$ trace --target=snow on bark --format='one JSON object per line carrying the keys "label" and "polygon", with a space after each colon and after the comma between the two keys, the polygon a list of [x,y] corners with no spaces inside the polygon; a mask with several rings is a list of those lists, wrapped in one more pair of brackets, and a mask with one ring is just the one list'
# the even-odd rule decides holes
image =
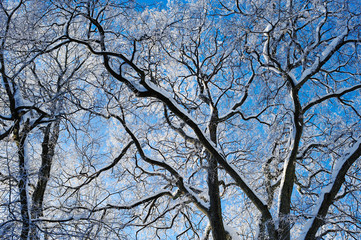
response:
{"label": "snow on bark", "polygon": [[256,206],[265,218],[268,220],[272,219],[272,216],[268,209],[265,201],[248,185],[244,179],[243,175],[237,171],[234,166],[228,162],[220,150],[215,143],[210,140],[206,135],[203,130],[200,129],[196,121],[166,92],[162,89],[147,80],[145,80],[144,84],[145,88],[153,94],[159,99],[168,105],[174,113],[184,121],[191,127],[198,138],[212,155],[216,158],[218,163],[222,166],[244,191],[250,199]]}
{"label": "snow on bark", "polygon": [[268,64],[270,59],[269,54],[269,46],[270,42],[269,40],[270,38],[269,34],[273,27],[271,23],[269,23],[266,27],[263,32],[264,32],[264,37],[265,35],[267,39],[266,40],[263,47],[263,51],[262,54],[264,58],[266,63]]}
{"label": "snow on bark", "polygon": [[225,231],[228,233],[231,238],[231,240],[240,240],[240,239],[235,229],[232,227],[226,224],[224,224]]}
{"label": "snow on bark", "polygon": [[197,195],[199,194],[197,194],[193,191],[185,184],[184,186],[190,194],[191,193],[192,193],[191,198],[192,198],[199,204],[200,204],[206,208],[209,209],[210,206],[209,203],[206,202]]}
{"label": "snow on bark", "polygon": [[[309,238],[308,234],[314,226],[316,220],[325,216],[320,216],[321,208],[328,208],[326,200],[331,194],[336,195],[343,182],[340,178],[343,178],[347,171],[356,160],[360,157],[361,153],[361,137],[348,151],[344,153],[343,157],[336,162],[334,166],[329,184],[321,190],[320,196],[316,203],[314,208],[311,214],[311,219],[309,219],[305,225],[303,230],[299,236],[298,240],[308,239]],[[314,232],[315,232],[319,229],[315,229]]]}
{"label": "snow on bark", "polygon": [[[30,165],[29,148],[28,138],[27,137],[24,143],[24,152],[23,150],[24,156],[23,155],[24,159],[25,174],[28,174]],[[32,221],[31,216],[31,198],[29,188],[29,178],[28,176],[24,176],[25,178],[25,188],[27,200],[28,206],[27,210],[28,210],[29,221],[30,225]]]}
{"label": "snow on bark", "polygon": [[[146,81],[147,86],[151,88],[154,91],[162,95],[168,99],[178,110],[182,112],[183,116],[184,115],[191,121],[198,125],[197,121],[187,112],[186,111],[185,109],[180,106],[179,105],[170,94],[163,89],[159,87],[151,82],[147,80]],[[206,136],[205,133],[204,135]]]}
{"label": "snow on bark", "polygon": [[306,81],[319,70],[319,68],[323,66],[325,63],[333,54],[340,46],[343,42],[348,33],[348,29],[345,29],[339,36],[332,40],[332,41],[315,61],[310,67],[304,70],[299,80],[299,83],[303,83]]}
{"label": "snow on bark", "polygon": [[19,86],[15,85],[15,89],[13,97],[14,97],[15,103],[15,108],[29,107],[34,105],[30,102],[24,99],[22,95],[21,90],[17,87]]}

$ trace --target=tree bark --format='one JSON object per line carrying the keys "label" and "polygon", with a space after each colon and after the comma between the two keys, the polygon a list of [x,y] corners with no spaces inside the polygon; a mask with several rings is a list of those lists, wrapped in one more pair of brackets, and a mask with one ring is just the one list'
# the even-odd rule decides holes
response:
{"label": "tree bark", "polygon": [[325,222],[325,218],[328,212],[329,208],[332,204],[337,194],[345,181],[345,177],[348,171],[355,162],[360,158],[361,154],[361,140],[359,140],[353,147],[355,150],[349,154],[340,168],[339,171],[333,181],[331,189],[323,194],[323,200],[320,205],[317,211],[317,215],[312,219],[311,218],[312,223],[310,227],[305,235],[304,239],[306,240],[311,239],[315,239],[316,234],[319,229]]}
{"label": "tree bark", "polygon": [[19,178],[18,185],[20,201],[20,207],[22,224],[22,228],[20,238],[22,240],[27,240],[28,238],[30,228],[31,220],[29,213],[29,204],[27,195],[28,173],[26,163],[26,149],[25,151],[26,146],[27,130],[28,123],[25,123],[24,129],[21,133],[19,119],[14,129],[14,135],[15,141],[18,147],[19,167]]}
{"label": "tree bark", "polygon": [[[208,154],[208,174],[207,178],[209,199],[210,203],[209,212],[209,219],[212,231],[212,235],[214,240],[226,240],[227,234],[224,228],[222,213],[220,194],[219,190],[218,171],[218,167],[217,160],[210,154]],[[217,143],[217,124],[218,114],[216,109],[213,109],[213,111],[208,128],[210,136],[212,142]]]}
{"label": "tree bark", "polygon": [[[293,132],[295,130],[292,149],[290,155],[285,163],[284,172],[283,183],[281,186],[280,200],[279,207],[279,217],[280,221],[279,228],[279,235],[280,239],[290,240],[290,236],[291,224],[289,217],[291,208],[291,200],[294,184],[295,179],[296,161],[303,130],[303,114],[301,105],[298,96],[298,91],[294,89],[292,91],[292,95],[294,102],[294,107],[295,109],[293,118],[294,126]],[[292,138],[293,136],[289,136]]]}
{"label": "tree bark", "polygon": [[[38,181],[34,192],[32,198],[31,219],[37,219],[43,215],[43,206],[44,196],[50,175],[52,163],[54,155],[55,147],[58,139],[59,133],[59,122],[57,122],[48,124],[44,132],[44,136],[42,144],[42,152],[41,156],[42,162],[38,175]],[[39,239],[36,229],[36,225],[30,225],[30,239],[32,240]]]}

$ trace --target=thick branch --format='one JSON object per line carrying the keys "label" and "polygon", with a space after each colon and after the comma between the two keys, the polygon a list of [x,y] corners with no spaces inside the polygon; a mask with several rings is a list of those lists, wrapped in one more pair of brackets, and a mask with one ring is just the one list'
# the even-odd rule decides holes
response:
{"label": "thick branch", "polygon": [[345,177],[349,169],[350,169],[357,159],[359,159],[361,155],[361,139],[359,139],[348,152],[344,155],[343,159],[340,159],[336,164],[334,168],[330,184],[323,189],[319,199],[318,203],[315,207],[313,216],[306,224],[304,233],[299,237],[299,240],[308,239],[315,239],[315,236],[320,227],[325,223],[325,218],[327,214],[329,208],[335,199],[336,194],[338,193],[341,187],[345,180]]}
{"label": "thick branch", "polygon": [[159,199],[161,197],[166,196],[173,197],[172,193],[168,191],[163,191],[146,198],[140,199],[142,200],[137,201],[130,205],[117,205],[107,204],[105,207],[97,208],[91,211],[96,212],[101,211],[109,209],[115,209],[119,210],[126,209],[131,209],[148,202]]}
{"label": "thick branch", "polygon": [[343,96],[343,95],[361,88],[361,84],[345,89],[342,89],[334,93],[328,94],[316,100],[314,100],[308,103],[303,109],[304,113],[305,112],[310,109],[310,108],[327,100],[333,98],[335,98]]}
{"label": "thick branch", "polygon": [[152,165],[158,166],[163,168],[167,170],[177,180],[177,185],[180,190],[193,201],[196,206],[204,213],[208,216],[208,208],[205,203],[201,202],[201,200],[197,197],[196,196],[190,188],[186,186],[185,185],[183,181],[183,177],[172,167],[163,161],[158,161],[150,158],[146,156],[142,148],[140,143],[134,134],[127,126],[125,122],[121,117],[112,115],[116,118],[116,119],[120,121],[126,131],[131,137],[140,155],[144,161]]}
{"label": "thick branch", "polygon": [[[153,97],[161,101],[176,115],[185,122],[188,126],[192,128],[201,143],[212,155],[216,160],[235,181],[240,188],[241,188],[262,214],[264,218],[269,224],[270,232],[275,234],[275,228],[272,220],[272,216],[266,204],[261,199],[248,185],[243,179],[236,169],[228,163],[224,156],[220,152],[212,142],[208,139],[195,121],[175,102],[173,98],[167,96],[167,95],[164,91],[145,79],[145,73],[136,66],[121,54],[112,53],[106,51],[104,39],[105,39],[105,34],[104,30],[98,22],[88,16],[85,16],[94,24],[99,31],[100,37],[101,52],[98,52],[93,49],[88,42],[73,39],[68,36],[70,40],[87,46],[92,53],[103,56],[104,64],[107,71],[115,78],[121,82],[126,84],[138,97]],[[117,57],[129,64],[140,76],[140,83],[147,91],[141,91],[130,81],[122,76],[112,69],[109,62],[109,56]],[[177,178],[182,179],[176,171],[168,165],[163,162],[156,161],[145,156],[144,152],[141,148],[139,143],[135,137],[126,126],[124,121],[120,118],[116,117],[123,125],[135,143],[139,152],[144,160],[151,164],[164,168]],[[182,185],[182,181],[180,181],[180,187],[183,188]],[[200,205],[205,211],[204,206]],[[197,198],[193,200],[197,202]]]}
{"label": "thick branch", "polygon": [[256,194],[248,185],[243,179],[236,169],[227,162],[227,161],[212,142],[208,139],[195,121],[171,98],[166,96],[158,87],[153,84],[149,82],[144,82],[143,84],[151,95],[152,96],[160,100],[167,105],[168,108],[181,119],[190,127],[191,127],[204,147],[213,155],[217,161],[227,172],[235,181],[240,188],[244,191],[249,198],[255,205],[264,217],[265,220],[269,222],[270,232],[274,232],[275,228],[272,222],[272,216],[268,209],[267,205]]}

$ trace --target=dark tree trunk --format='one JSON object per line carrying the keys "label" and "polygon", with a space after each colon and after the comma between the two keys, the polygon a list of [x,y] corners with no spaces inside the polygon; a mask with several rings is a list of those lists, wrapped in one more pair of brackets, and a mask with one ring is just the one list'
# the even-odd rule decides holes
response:
{"label": "dark tree trunk", "polygon": [[20,239],[27,240],[29,233],[31,221],[29,214],[29,204],[27,195],[28,173],[26,163],[26,152],[25,147],[27,135],[27,131],[28,123],[25,123],[25,126],[22,132],[19,131],[20,127],[18,120],[13,132],[16,143],[18,147],[19,167],[19,178],[18,185],[20,201],[20,209],[21,213],[22,227]]}
{"label": "dark tree trunk", "polygon": [[[219,190],[218,171],[218,165],[216,159],[210,154],[208,154],[208,178],[207,180],[210,205],[209,212],[209,220],[211,225],[213,240],[227,240],[227,234],[224,228],[222,213],[220,194]],[[213,111],[212,117],[210,121],[209,127],[208,127],[211,140],[215,143],[217,143],[217,124],[218,114],[216,110]]]}
{"label": "dark tree trunk", "polygon": [[217,162],[211,155],[209,159],[208,174],[208,187],[210,204],[209,213],[210,221],[212,232],[213,239],[218,240],[225,240],[227,235],[225,229],[224,229],[222,213],[221,203],[219,190]]}
{"label": "dark tree trunk", "polygon": [[[55,122],[54,124],[48,124],[44,132],[44,136],[42,144],[42,152],[41,156],[42,162],[38,175],[38,181],[34,192],[32,197],[32,201],[31,218],[36,219],[43,215],[43,206],[44,196],[50,175],[53,157],[54,157],[54,153],[59,134],[59,122]],[[35,225],[31,225],[30,235],[30,239],[34,240],[39,238],[37,234],[36,227]]]}

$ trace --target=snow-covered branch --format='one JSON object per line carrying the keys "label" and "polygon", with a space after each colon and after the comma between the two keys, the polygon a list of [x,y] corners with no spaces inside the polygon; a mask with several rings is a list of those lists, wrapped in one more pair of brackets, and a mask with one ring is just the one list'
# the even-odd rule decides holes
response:
{"label": "snow-covered branch", "polygon": [[345,177],[348,171],[356,161],[360,158],[361,154],[361,138],[356,142],[355,142],[351,148],[336,163],[333,168],[331,179],[329,184],[325,187],[322,190],[318,200],[315,205],[311,217],[306,224],[303,230],[298,239],[301,240],[314,239],[316,234],[318,230],[325,222],[324,218],[326,217],[329,208],[335,199],[336,194],[338,193],[345,180]]}
{"label": "snow-covered branch", "polygon": [[140,155],[144,161],[152,165],[158,166],[168,171],[176,180],[177,187],[178,187],[183,194],[191,199],[194,203],[201,211],[207,215],[208,215],[208,206],[204,204],[204,201],[197,197],[195,192],[186,186],[183,180],[184,178],[171,166],[165,162],[163,161],[159,161],[151,158],[146,155],[139,141],[132,131],[130,130],[125,121],[122,117],[113,115],[123,126],[126,131],[130,136],[136,147]]}
{"label": "snow-covered branch", "polygon": [[359,85],[355,85],[349,88],[346,88],[340,89],[337,91],[336,92],[325,95],[315,100],[312,100],[306,104],[306,105],[303,109],[304,112],[308,111],[308,110],[314,106],[327,100],[333,98],[338,98],[346,94],[359,89],[361,88],[361,84],[357,84]]}
{"label": "snow-covered branch", "polygon": [[191,127],[197,136],[199,140],[203,145],[216,159],[219,164],[225,169],[241,188],[252,201],[255,205],[268,219],[272,218],[270,213],[268,210],[266,205],[249,186],[235,168],[229,164],[220,151],[208,138],[203,131],[199,127],[196,121],[187,113],[165,92],[150,82],[148,81],[143,83],[143,84],[150,94],[165,103],[169,109],[181,119],[190,127]]}
{"label": "snow-covered branch", "polygon": [[316,57],[316,59],[312,65],[308,68],[303,70],[302,74],[299,79],[298,81],[297,88],[301,88],[303,84],[321,69],[326,63],[334,54],[337,51],[348,42],[345,39],[349,33],[349,29],[346,28],[341,34],[333,39],[321,54],[321,55]]}

